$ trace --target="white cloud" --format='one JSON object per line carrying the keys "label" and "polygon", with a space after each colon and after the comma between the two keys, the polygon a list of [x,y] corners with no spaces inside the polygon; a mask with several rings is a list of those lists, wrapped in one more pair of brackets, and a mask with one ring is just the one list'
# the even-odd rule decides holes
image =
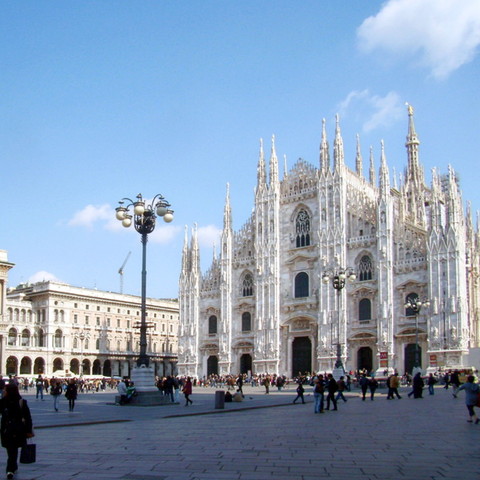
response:
{"label": "white cloud", "polygon": [[[149,240],[154,243],[165,244],[169,243],[181,232],[182,228],[176,225],[160,224],[161,219],[158,219],[156,223],[156,227],[154,231],[149,235]],[[133,229],[133,227],[130,228]]]}
{"label": "white cloud", "polygon": [[55,275],[46,271],[39,271],[31,276],[28,280],[28,283],[33,284],[38,282],[49,281],[59,281]]}
{"label": "white cloud", "polygon": [[222,230],[218,228],[214,225],[207,225],[209,226],[199,227],[198,230],[198,238],[199,246],[204,247],[210,248],[214,245],[218,246],[220,242],[220,238]]}
{"label": "white cloud", "polygon": [[89,228],[93,228],[94,223],[98,221],[107,220],[111,220],[111,224],[114,225],[115,222],[114,211],[109,204],[105,204],[98,206],[92,205],[88,205],[81,210],[75,213],[75,214],[71,220],[69,220],[68,225],[73,226],[81,226]]}
{"label": "white cloud", "polygon": [[430,69],[433,76],[439,79],[444,78],[464,64],[470,62],[477,53],[480,42],[480,1],[473,0],[389,0],[382,7],[378,14],[367,18],[357,30],[360,49],[367,54],[380,50],[391,61],[392,54],[401,57],[409,57],[414,64],[419,64]]}
{"label": "white cloud", "polygon": [[351,91],[344,100],[339,103],[338,110],[340,117],[353,117],[359,122],[367,118],[364,122],[362,128],[364,132],[369,132],[378,128],[382,128],[388,127],[401,117],[403,112],[404,107],[399,95],[395,92],[389,92],[384,96],[374,95],[369,92],[370,91],[366,89],[361,91]]}

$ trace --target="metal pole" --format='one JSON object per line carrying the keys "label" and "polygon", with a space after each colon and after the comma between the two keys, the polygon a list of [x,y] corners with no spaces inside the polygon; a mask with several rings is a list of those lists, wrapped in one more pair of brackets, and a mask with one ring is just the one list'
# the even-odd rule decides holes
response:
{"label": "metal pole", "polygon": [[147,353],[147,339],[146,312],[146,283],[147,279],[146,262],[146,249],[148,237],[148,233],[142,233],[142,239],[141,237],[142,247],[142,275],[141,298],[141,314],[140,337],[140,355],[137,361],[137,366],[145,365],[147,368],[149,365],[149,359]]}

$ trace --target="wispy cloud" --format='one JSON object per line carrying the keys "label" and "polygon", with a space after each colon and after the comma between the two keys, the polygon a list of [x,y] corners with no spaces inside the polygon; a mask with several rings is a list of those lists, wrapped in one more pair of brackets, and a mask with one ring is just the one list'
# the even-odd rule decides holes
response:
{"label": "wispy cloud", "polygon": [[214,245],[218,246],[220,242],[220,238],[222,230],[214,225],[209,225],[198,228],[198,241],[200,246],[203,247],[210,248]]}
{"label": "wispy cloud", "polygon": [[388,0],[382,7],[378,14],[367,18],[357,30],[360,50],[368,54],[378,51],[388,55],[391,61],[393,55],[399,58],[409,58],[411,62],[428,68],[434,77],[440,79],[445,78],[455,70],[472,60],[477,53],[480,42],[480,1],[474,0]]}
{"label": "wispy cloud", "polygon": [[49,281],[59,281],[57,277],[53,274],[49,272],[45,271],[39,271],[31,276],[28,280],[28,283],[33,284],[38,282]]}
{"label": "wispy cloud", "polygon": [[68,225],[73,226],[77,226],[89,228],[93,228],[94,224],[99,221],[109,220],[114,219],[114,211],[110,205],[106,204],[98,206],[93,205],[89,204],[81,210],[76,212],[72,218],[68,221]]}
{"label": "wispy cloud", "polygon": [[395,92],[390,92],[383,96],[371,94],[368,89],[359,91],[357,90],[349,93],[344,100],[341,101],[338,106],[338,111],[341,117],[353,117],[358,121],[364,121],[362,128],[364,133],[370,132],[379,128],[385,128],[395,123],[402,115],[404,107],[399,95]]}

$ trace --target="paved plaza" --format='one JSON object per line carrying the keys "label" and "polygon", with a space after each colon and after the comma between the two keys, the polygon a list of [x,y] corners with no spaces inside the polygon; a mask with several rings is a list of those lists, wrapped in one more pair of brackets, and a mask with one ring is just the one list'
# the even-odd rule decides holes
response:
{"label": "paved plaza", "polygon": [[[468,424],[463,391],[456,400],[451,396],[451,389],[436,388],[434,397],[426,393],[423,399],[407,398],[407,388],[401,388],[402,400],[386,400],[385,390],[379,390],[374,401],[361,401],[357,390],[347,394],[348,403],[339,402],[339,410],[314,415],[312,399],[307,386],[306,405],[291,403],[296,394],[291,384],[282,393],[273,388],[268,396],[262,387],[245,387],[245,402],[226,404],[224,410],[214,410],[214,388],[194,388],[193,406],[176,405],[149,407],[117,406],[113,404],[115,393],[80,394],[75,413],[69,413],[66,399],[62,398],[61,411],[53,412],[53,399],[47,395],[44,402],[36,401],[32,392],[23,396],[29,401],[36,430],[37,462],[31,465],[21,465],[15,479],[90,480],[276,480],[353,479],[460,480],[480,479],[480,425]],[[1,449],[0,468],[4,471],[6,459],[5,450]]]}

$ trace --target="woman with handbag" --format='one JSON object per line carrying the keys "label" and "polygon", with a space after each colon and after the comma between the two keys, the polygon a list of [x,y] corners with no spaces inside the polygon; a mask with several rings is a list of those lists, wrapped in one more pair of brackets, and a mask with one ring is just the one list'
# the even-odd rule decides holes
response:
{"label": "woman with handbag", "polygon": [[25,446],[27,442],[27,438],[32,438],[34,435],[31,414],[26,400],[21,397],[17,385],[13,383],[9,383],[5,388],[2,399],[0,400],[1,424],[0,430],[1,444],[7,451],[8,458],[6,467],[7,479],[14,479],[14,474],[18,468],[17,457],[18,459],[18,449]]}

